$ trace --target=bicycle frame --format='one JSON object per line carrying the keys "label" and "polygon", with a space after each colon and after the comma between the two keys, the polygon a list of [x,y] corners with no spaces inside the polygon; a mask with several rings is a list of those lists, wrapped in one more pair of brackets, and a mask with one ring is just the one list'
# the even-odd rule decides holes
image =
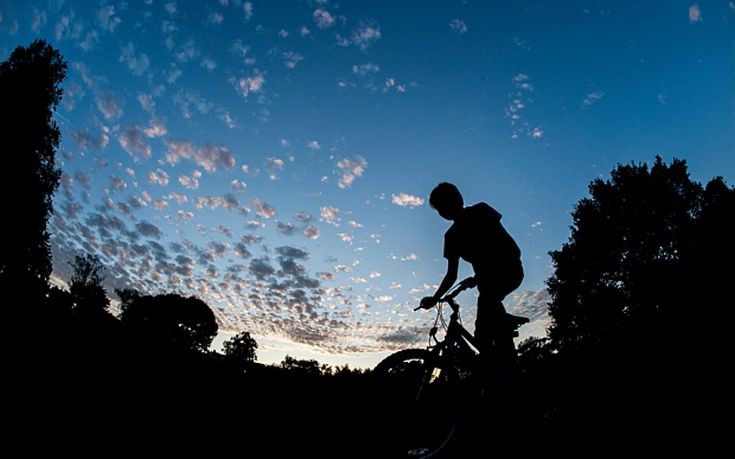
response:
{"label": "bicycle frame", "polygon": [[[437,304],[437,317],[434,325],[430,330],[430,341],[433,340],[435,344],[427,347],[435,355],[440,359],[448,351],[459,349],[463,353],[475,356],[480,353],[479,348],[474,336],[461,324],[459,317],[459,306],[454,299],[462,291],[472,286],[473,278],[467,278],[459,283],[456,287],[442,298]],[[437,337],[438,330],[437,323],[444,323],[442,312],[442,303],[448,304],[452,310],[448,324],[444,327],[446,331],[443,339],[439,340]]]}

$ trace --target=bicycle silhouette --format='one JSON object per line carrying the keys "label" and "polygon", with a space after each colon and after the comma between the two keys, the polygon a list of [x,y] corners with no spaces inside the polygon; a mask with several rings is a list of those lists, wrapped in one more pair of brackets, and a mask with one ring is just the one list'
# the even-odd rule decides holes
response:
{"label": "bicycle silhouette", "polygon": [[[387,417],[388,430],[383,437],[387,443],[386,447],[396,452],[396,457],[408,457],[423,458],[436,457],[447,451],[456,438],[462,422],[477,408],[485,382],[477,374],[481,367],[480,352],[474,336],[462,325],[459,313],[459,307],[454,298],[463,291],[475,286],[474,278],[470,277],[456,284],[436,305],[436,318],[429,332],[429,345],[425,348],[415,348],[400,350],[386,357],[375,367],[374,372],[383,388],[390,397],[390,417]],[[530,321],[526,318],[507,314],[507,323],[516,337],[518,327]],[[452,310],[448,323],[444,317],[442,304],[447,304]],[[444,332],[443,340],[438,336],[440,326]]]}

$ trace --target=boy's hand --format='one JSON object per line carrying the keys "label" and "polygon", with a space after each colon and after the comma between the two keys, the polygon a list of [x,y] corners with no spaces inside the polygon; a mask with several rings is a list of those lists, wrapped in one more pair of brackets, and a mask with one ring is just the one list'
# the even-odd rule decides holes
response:
{"label": "boy's hand", "polygon": [[438,300],[433,296],[427,296],[422,299],[419,307],[422,309],[430,309],[434,307],[438,302]]}

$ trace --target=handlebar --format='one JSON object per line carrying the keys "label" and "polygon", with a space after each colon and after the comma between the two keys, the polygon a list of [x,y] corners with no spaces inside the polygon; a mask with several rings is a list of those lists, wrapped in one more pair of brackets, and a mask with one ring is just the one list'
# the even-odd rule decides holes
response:
{"label": "handlebar", "polygon": [[[471,276],[464,279],[451,288],[442,298],[437,301],[437,304],[442,303],[448,303],[455,312],[458,308],[458,306],[453,300],[457,295],[463,291],[476,286],[477,284],[476,279],[472,276]],[[419,306],[414,309],[414,311],[417,311],[423,307]]]}

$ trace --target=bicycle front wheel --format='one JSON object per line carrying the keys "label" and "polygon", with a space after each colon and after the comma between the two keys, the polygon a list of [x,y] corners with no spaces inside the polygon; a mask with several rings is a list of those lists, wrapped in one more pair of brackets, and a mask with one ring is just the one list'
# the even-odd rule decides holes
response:
{"label": "bicycle front wheel", "polygon": [[395,353],[387,357],[377,365],[374,371],[384,397],[385,424],[386,430],[382,436],[385,448],[393,453],[395,457],[430,458],[447,449],[456,430],[458,409],[456,395],[457,372],[455,368],[445,365],[431,351],[420,349],[407,349]]}

